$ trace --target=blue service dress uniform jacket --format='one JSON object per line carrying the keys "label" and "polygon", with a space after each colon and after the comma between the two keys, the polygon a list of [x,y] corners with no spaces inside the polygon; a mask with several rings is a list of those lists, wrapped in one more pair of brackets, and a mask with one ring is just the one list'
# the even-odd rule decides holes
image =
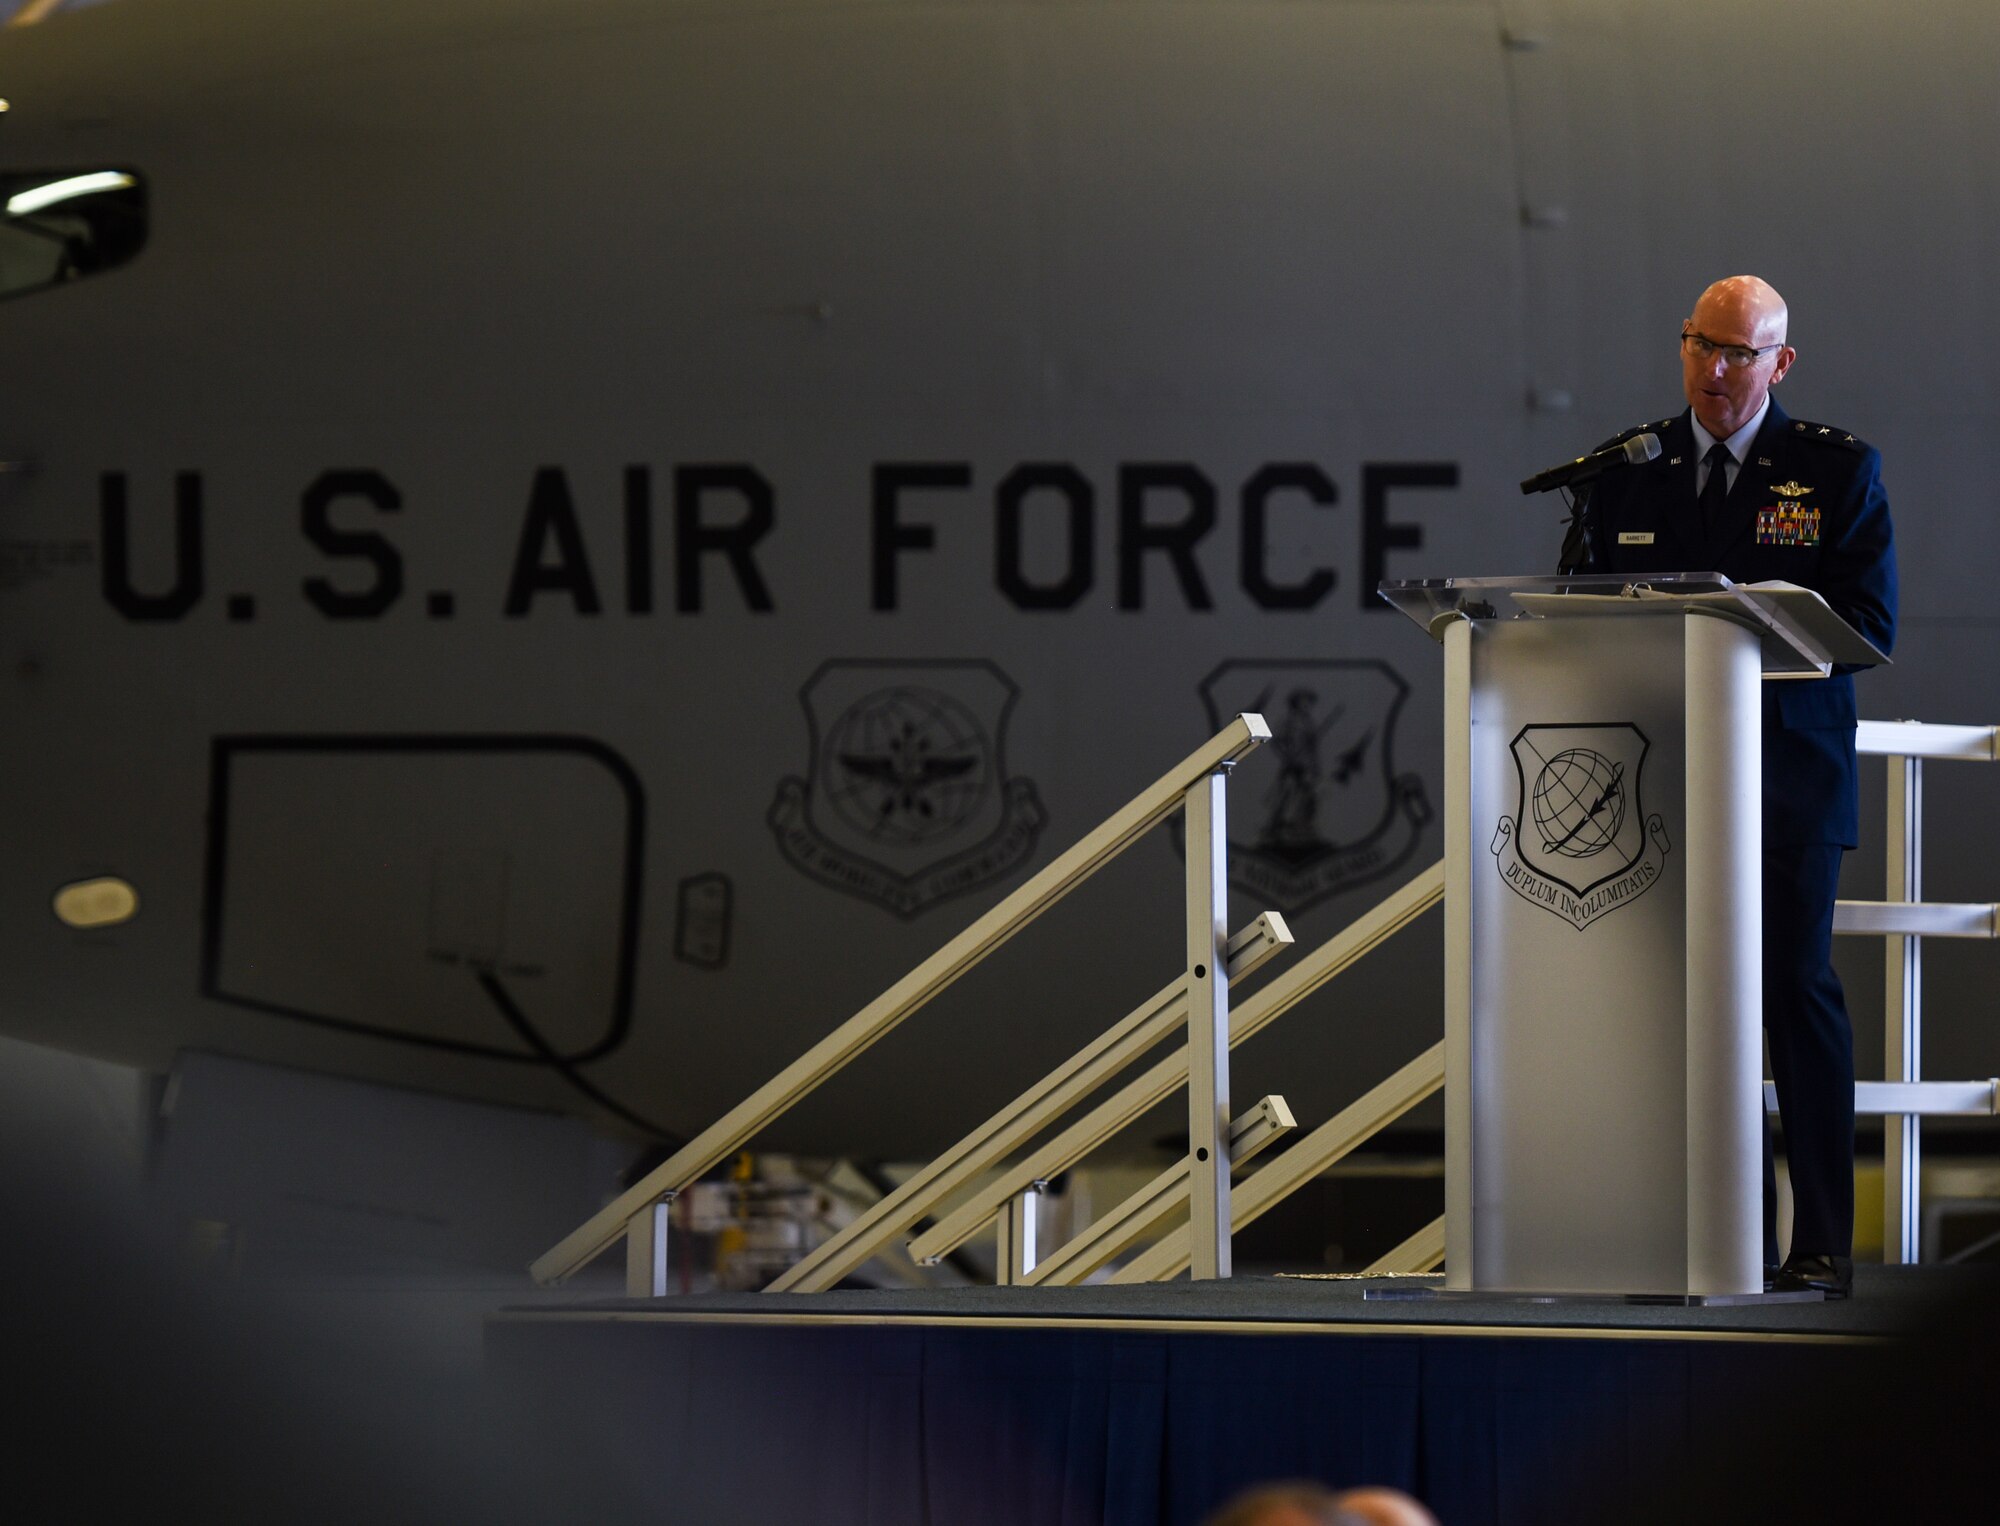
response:
{"label": "blue service dress uniform jacket", "polygon": [[[1625,432],[1611,443],[1651,429],[1661,437],[1661,455],[1643,466],[1612,470],[1599,479],[1584,508],[1590,542],[1586,571],[1627,574],[1718,571],[1738,582],[1783,580],[1818,591],[1835,612],[1886,655],[1894,641],[1898,589],[1892,528],[1876,450],[1840,428],[1790,419],[1774,398],[1728,496],[1726,514],[1712,537],[1704,531],[1696,503],[1697,453],[1689,414]],[[1852,677],[1838,670],[1830,679],[1767,682],[1763,694],[1763,799],[1765,844],[1856,844],[1858,808],[1854,732],[1857,715]]]}
{"label": "blue service dress uniform jacket", "polygon": [[[1851,673],[1840,671],[1825,679],[1767,681],[1762,693],[1764,1019],[1787,1144],[1794,1201],[1793,1254],[1850,1255],[1853,1212],[1853,1071],[1851,1026],[1831,959],[1832,922],[1842,850],[1857,843],[1856,703]],[[1663,449],[1654,462],[1604,474],[1583,507],[1589,542],[1584,570],[1625,574],[1718,571],[1739,582],[1783,580],[1820,592],[1831,608],[1886,655],[1894,642],[1897,587],[1893,534],[1877,451],[1840,428],[1790,419],[1773,401],[1739,469],[1718,524],[1706,528],[1696,499],[1697,455],[1689,414],[1627,432],[1657,431]],[[1767,1136],[1765,1211],[1766,1261],[1776,1260],[1775,1198]]]}

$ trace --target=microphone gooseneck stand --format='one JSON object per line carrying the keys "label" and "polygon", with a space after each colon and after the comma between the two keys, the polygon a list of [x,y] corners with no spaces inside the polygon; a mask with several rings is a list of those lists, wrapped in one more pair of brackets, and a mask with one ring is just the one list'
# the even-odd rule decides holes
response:
{"label": "microphone gooseneck stand", "polygon": [[1576,496],[1564,489],[1564,497],[1570,513],[1559,559],[1558,575],[1571,576],[1583,570],[1590,560],[1590,529],[1584,513],[1585,497]]}

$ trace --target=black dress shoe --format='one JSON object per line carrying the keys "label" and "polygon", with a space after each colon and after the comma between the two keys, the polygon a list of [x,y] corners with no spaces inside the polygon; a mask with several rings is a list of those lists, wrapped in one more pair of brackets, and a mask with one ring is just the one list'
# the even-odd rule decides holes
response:
{"label": "black dress shoe", "polygon": [[1787,1258],[1777,1274],[1774,1284],[1775,1291],[1819,1291],[1829,1300],[1847,1299],[1851,1295],[1853,1274],[1851,1258],[1842,1256],[1794,1254]]}

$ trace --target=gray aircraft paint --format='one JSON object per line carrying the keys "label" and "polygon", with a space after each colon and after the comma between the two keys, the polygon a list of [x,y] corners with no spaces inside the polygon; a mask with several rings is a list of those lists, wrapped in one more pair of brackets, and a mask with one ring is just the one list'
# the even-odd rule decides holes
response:
{"label": "gray aircraft paint", "polygon": [[[0,168],[136,167],[152,199],[150,243],[128,268],[0,307],[9,399],[0,426],[7,564],[0,1024],[11,1035],[158,1068],[187,1046],[538,1106],[590,1108],[475,990],[482,969],[569,1056],[615,1030],[626,868],[638,862],[629,1024],[580,1074],[674,1130],[701,1127],[1205,736],[1211,674],[1292,664],[1383,663],[1406,685],[1392,748],[1352,776],[1369,790],[1441,785],[1437,652],[1393,613],[1364,609],[1371,560],[1388,577],[1549,569],[1558,511],[1514,482],[1678,403],[1673,331],[1706,279],[1754,269],[1788,294],[1801,358],[1784,402],[1880,445],[1900,529],[1905,620],[1895,668],[1862,681],[1867,716],[2000,721],[1991,673],[1995,377],[2000,21],[1989,5],[1741,5],[1713,15],[1663,3],[735,4],[154,0],[74,12],[0,39]],[[1179,861],[1164,831],[796,1111],[774,1142],[888,1156],[939,1144],[1162,982],[1177,958]],[[802,870],[771,821],[784,782],[838,764],[822,731],[899,714],[980,788],[880,845],[876,867],[908,879],[959,853],[996,868],[909,911]],[[1284,1091],[1303,1118],[1322,1117],[1439,1032],[1439,931],[1422,926],[1238,1057],[1237,1092]],[[343,770],[331,753],[235,798],[224,895],[211,877],[218,738],[534,739],[602,750],[616,767],[491,752],[454,787],[433,753]],[[1998,777],[1934,767],[1927,884],[1934,899],[1993,897]],[[170,590],[179,473],[200,474],[202,590],[180,618],[131,620],[105,599],[104,503],[124,498],[134,590]],[[2000,1070],[1990,1035],[1960,1016],[1991,981],[1990,948],[1929,952],[1930,1074]],[[136,921],[79,934],[48,913],[58,887],[109,872],[139,887]],[[1431,819],[1405,870],[1337,887],[1296,918],[1303,940],[1327,936],[1441,847]],[[1120,567],[1121,483],[1153,525],[1214,523],[1182,559],[1159,545]],[[1278,828],[1274,757],[1245,765],[1232,801],[1243,840]],[[886,682],[820,718],[801,696],[826,664],[874,665]],[[982,860],[1012,780],[1044,817],[1023,853]],[[882,732],[850,754],[922,808],[939,766],[889,761]],[[1850,893],[1873,894],[1880,773],[1869,773]],[[926,664],[1002,677],[1012,703],[919,680]],[[1875,954],[1843,951],[1864,1035],[1875,1024]],[[1262,560],[1245,557],[1246,487],[1270,486]],[[354,1025],[511,1050],[509,1059],[387,1038]],[[205,915],[224,913],[219,980],[204,982]],[[1089,579],[1065,532],[1089,494]],[[342,1027],[223,1000],[249,990]],[[637,845],[616,766],[637,781]]]}

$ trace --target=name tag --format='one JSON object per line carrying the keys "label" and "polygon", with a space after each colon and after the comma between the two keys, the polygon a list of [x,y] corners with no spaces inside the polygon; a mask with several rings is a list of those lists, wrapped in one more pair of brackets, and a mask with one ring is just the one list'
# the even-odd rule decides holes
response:
{"label": "name tag", "polygon": [[1618,543],[1622,545],[1650,545],[1654,543],[1655,537],[1652,532],[1621,532],[1618,536]]}

